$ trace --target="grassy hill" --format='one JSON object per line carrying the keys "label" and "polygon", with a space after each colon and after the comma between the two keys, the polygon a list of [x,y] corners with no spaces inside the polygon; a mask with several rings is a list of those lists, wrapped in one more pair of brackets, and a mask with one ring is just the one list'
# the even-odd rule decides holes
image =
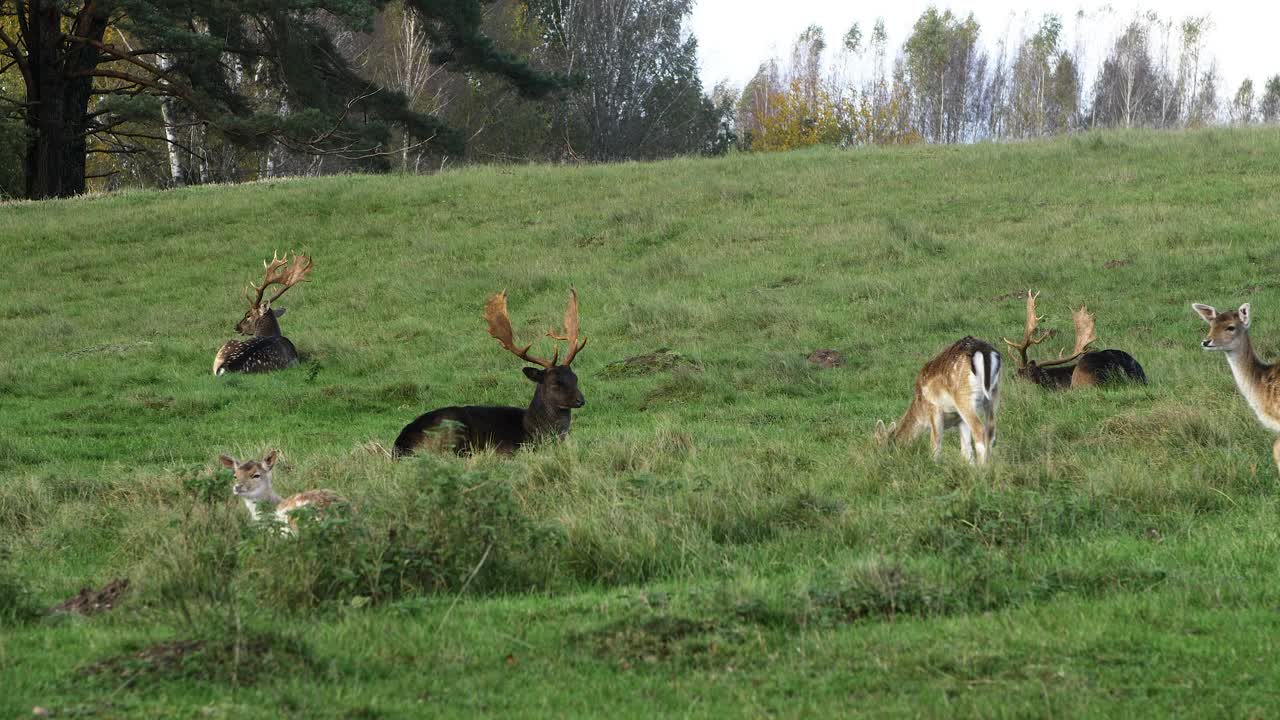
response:
{"label": "grassy hill", "polygon": [[[1235,390],[1224,358],[1198,350],[1205,326],[1187,305],[1253,303],[1255,344],[1266,358],[1280,354],[1280,130],[1180,133],[1093,134],[1047,143],[799,153],[610,166],[470,169],[433,177],[341,177],[0,206],[0,689],[0,716],[23,716],[39,705],[59,716],[357,717],[618,715],[1124,716],[1162,714],[1265,716],[1279,711],[1280,525],[1271,441]],[[1039,289],[1045,326],[1066,331],[1072,304],[1096,311],[1101,346],[1127,349],[1145,366],[1150,386],[1048,395],[1007,375],[993,468],[970,469],[949,433],[943,463],[930,462],[926,444],[885,452],[870,440],[874,420],[901,414],[920,364],[957,337],[1019,334],[1025,287]],[[390,459],[383,452],[406,422],[429,408],[460,403],[527,404],[533,387],[486,332],[479,313],[488,294],[506,287],[518,336],[531,340],[559,321],[570,285],[577,287],[588,345],[575,364],[586,399],[568,442],[505,457]],[[282,327],[305,356],[302,367],[272,375],[211,378],[212,357],[244,310],[240,292],[275,249],[314,256],[313,281],[288,293]],[[214,462],[218,454],[254,455],[280,448],[279,490],[331,487],[357,508],[284,542],[250,525]],[[133,584],[115,609],[89,618],[29,613],[121,576]],[[627,372],[609,364],[665,347],[680,355],[678,367]],[[847,365],[823,370],[805,361],[819,347],[844,351]]]}

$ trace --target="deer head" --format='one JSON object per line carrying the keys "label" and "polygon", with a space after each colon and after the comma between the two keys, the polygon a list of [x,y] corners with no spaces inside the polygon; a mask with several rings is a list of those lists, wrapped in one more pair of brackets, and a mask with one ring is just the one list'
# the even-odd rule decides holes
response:
{"label": "deer head", "polygon": [[1053,336],[1052,332],[1038,333],[1038,323],[1042,318],[1036,314],[1036,300],[1039,295],[1028,290],[1026,317],[1024,328],[1024,336],[1021,342],[1015,343],[1006,338],[1002,338],[1004,342],[1017,352],[1018,376],[1040,382],[1044,379],[1043,369],[1062,365],[1075,361],[1089,350],[1089,346],[1096,341],[1094,316],[1083,305],[1073,312],[1073,323],[1075,330],[1075,342],[1072,353],[1069,357],[1060,352],[1057,359],[1046,361],[1037,361],[1028,358],[1027,350]]}
{"label": "deer head", "polygon": [[[244,335],[279,335],[280,331],[277,319],[284,314],[285,308],[273,308],[272,304],[293,286],[306,280],[313,266],[311,259],[307,256],[295,254],[292,263],[283,258],[278,258],[273,252],[273,260],[264,262],[265,274],[261,285],[250,283],[253,293],[246,289],[245,296],[249,303],[249,307],[244,316],[235,326],[235,331]],[[280,289],[267,300],[263,300],[265,290],[271,285],[279,285]]]}
{"label": "deer head", "polygon": [[570,365],[576,356],[586,345],[586,337],[579,339],[578,308],[576,291],[571,289],[570,299],[564,318],[564,330],[558,335],[553,329],[546,334],[554,340],[568,342],[568,350],[561,364],[558,345],[551,360],[529,354],[532,343],[520,349],[515,342],[507,308],[506,290],[491,297],[485,308],[484,317],[488,325],[488,332],[507,350],[521,359],[540,368],[526,367],[522,369],[525,376],[539,386],[535,399],[535,404],[539,400],[557,410],[565,410],[583,407],[586,401],[578,388],[577,378]]}
{"label": "deer head", "polygon": [[883,420],[877,419],[873,434],[873,439],[877,446],[885,446],[889,444],[893,434],[897,428],[897,422],[891,422],[887,427]]}
{"label": "deer head", "polygon": [[1220,313],[1213,307],[1201,304],[1192,304],[1193,309],[1210,325],[1208,336],[1202,341],[1202,348],[1208,351],[1221,351],[1230,352],[1234,351],[1247,341],[1248,333],[1251,323],[1251,307],[1249,303],[1245,303],[1236,310],[1230,310]]}
{"label": "deer head", "polygon": [[219,459],[220,463],[233,471],[235,478],[233,494],[250,504],[264,501],[271,502],[279,501],[272,488],[272,473],[277,457],[277,450],[270,450],[259,460],[250,460],[242,463],[228,455],[221,455]]}

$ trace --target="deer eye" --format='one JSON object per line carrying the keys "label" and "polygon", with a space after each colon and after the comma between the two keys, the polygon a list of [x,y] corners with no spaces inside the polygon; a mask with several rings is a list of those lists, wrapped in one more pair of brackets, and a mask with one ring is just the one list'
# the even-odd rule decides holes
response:
{"label": "deer eye", "polygon": [[260,473],[256,473],[251,477],[254,479],[259,479],[261,478],[261,474]]}
{"label": "deer eye", "polygon": [[1237,329],[1235,325],[1228,325],[1226,329],[1229,331],[1233,332]]}

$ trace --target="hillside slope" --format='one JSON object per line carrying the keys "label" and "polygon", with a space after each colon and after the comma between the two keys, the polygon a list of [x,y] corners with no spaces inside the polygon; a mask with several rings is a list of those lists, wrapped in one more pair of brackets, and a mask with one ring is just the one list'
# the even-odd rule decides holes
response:
{"label": "hillside slope", "polygon": [[[90,715],[256,715],[587,714],[612,705],[622,714],[1124,715],[1162,713],[1272,715],[1280,707],[1275,576],[1280,566],[1273,442],[1235,391],[1225,362],[1198,349],[1204,326],[1187,305],[1253,303],[1255,343],[1265,358],[1280,353],[1280,129],[1091,135],[1044,143],[798,153],[610,166],[470,169],[434,177],[338,177],[0,206],[0,561],[0,688],[0,715],[27,714],[35,704]],[[1100,346],[1128,349],[1145,367],[1151,386],[1047,395],[1007,375],[994,468],[965,467],[949,433],[943,464],[929,462],[926,443],[886,453],[870,441],[873,422],[901,414],[920,364],[965,333],[995,341],[1021,331],[1024,288],[1040,290],[1045,327],[1068,330],[1070,307],[1085,303],[1097,314]],[[577,288],[588,346],[575,364],[586,399],[568,443],[503,458],[390,460],[381,451],[418,412],[455,403],[527,404],[533,388],[479,317],[487,294],[506,288],[518,338],[534,339],[559,322],[570,285]],[[322,526],[305,550],[262,540],[213,468],[218,452],[246,455],[282,450],[281,491],[328,486],[353,498],[358,514],[349,529]],[[286,295],[283,328],[305,357],[301,368],[265,376],[209,377],[212,357],[244,310],[240,292],[275,249],[313,256],[312,281]],[[121,608],[90,619],[5,620],[25,603],[43,606],[121,575],[134,581]],[[432,564],[410,584],[368,585],[367,556],[391,549],[403,568]],[[173,637],[206,643],[187,665],[149,656],[90,665]],[[674,370],[620,374],[608,364],[665,347],[688,361]],[[815,348],[841,349],[849,363],[824,371],[804,360]],[[418,530],[430,541],[411,553],[395,543]]]}

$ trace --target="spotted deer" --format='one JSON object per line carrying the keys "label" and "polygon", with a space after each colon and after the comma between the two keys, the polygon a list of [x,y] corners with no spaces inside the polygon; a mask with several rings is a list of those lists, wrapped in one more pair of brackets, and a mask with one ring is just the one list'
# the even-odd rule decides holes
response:
{"label": "spotted deer", "polygon": [[403,429],[395,441],[393,453],[398,457],[411,454],[421,448],[459,453],[488,448],[504,453],[512,452],[521,446],[546,438],[565,438],[570,432],[571,411],[586,405],[578,386],[578,380],[570,365],[586,344],[586,337],[579,339],[578,306],[576,291],[571,290],[562,333],[548,332],[548,338],[569,343],[567,353],[561,363],[558,344],[552,358],[548,360],[530,354],[531,344],[521,348],[517,346],[508,314],[506,291],[492,296],[487,303],[484,313],[489,333],[505,349],[527,363],[541,367],[523,367],[523,374],[536,385],[533,397],[527,408],[504,406],[453,406],[436,409],[421,415]]}
{"label": "spotted deer", "polygon": [[[1209,325],[1209,334],[1200,344],[1204,350],[1224,353],[1237,387],[1263,426],[1274,433],[1280,433],[1280,364],[1266,364],[1259,359],[1254,350],[1249,335],[1252,316],[1250,303],[1245,303],[1235,310],[1220,312],[1210,306],[1196,303],[1191,306]],[[1280,436],[1273,445],[1273,458],[1280,469]]]}
{"label": "spotted deer", "polygon": [[1065,356],[1060,352],[1058,359],[1037,361],[1028,357],[1028,350],[1052,336],[1051,332],[1038,333],[1039,321],[1044,318],[1037,316],[1036,303],[1039,294],[1028,290],[1024,337],[1018,344],[1004,337],[1004,342],[1017,353],[1017,375],[1047,389],[1076,389],[1122,382],[1146,384],[1147,380],[1143,369],[1133,356],[1121,350],[1093,350],[1089,347],[1097,341],[1095,316],[1082,306],[1073,312],[1073,325],[1075,329],[1075,344],[1071,355]]}
{"label": "spotted deer", "polygon": [[273,489],[272,477],[278,451],[272,449],[259,460],[239,461],[228,455],[220,455],[220,464],[232,470],[234,474],[233,495],[242,499],[255,523],[261,517],[259,506],[264,503],[271,507],[285,534],[294,535],[297,531],[296,518],[292,517],[292,513],[302,507],[311,507],[319,511],[338,503],[345,503],[346,499],[331,490],[319,489],[305,491],[282,499]]}
{"label": "spotted deer", "polygon": [[916,378],[912,402],[899,420],[886,427],[882,421],[877,421],[875,437],[879,444],[910,442],[927,429],[930,433],[934,461],[941,459],[944,430],[958,426],[962,454],[969,462],[973,463],[975,447],[978,463],[986,465],[992,451],[996,429],[996,417],[999,401],[999,383],[1002,359],[996,348],[986,341],[967,336],[945,349],[925,364]]}
{"label": "spotted deer", "polygon": [[[272,307],[273,303],[292,287],[306,280],[313,266],[310,257],[296,254],[291,262],[274,254],[271,261],[264,261],[265,275],[261,285],[249,283],[254,292],[252,296],[246,288],[245,298],[249,301],[249,308],[234,328],[239,334],[251,336],[248,340],[230,340],[223,344],[215,358],[212,371],[215,376],[230,372],[267,372],[297,365],[298,355],[292,342],[282,334],[278,321],[286,309]],[[268,300],[263,300],[265,290],[274,284],[281,287]]]}

